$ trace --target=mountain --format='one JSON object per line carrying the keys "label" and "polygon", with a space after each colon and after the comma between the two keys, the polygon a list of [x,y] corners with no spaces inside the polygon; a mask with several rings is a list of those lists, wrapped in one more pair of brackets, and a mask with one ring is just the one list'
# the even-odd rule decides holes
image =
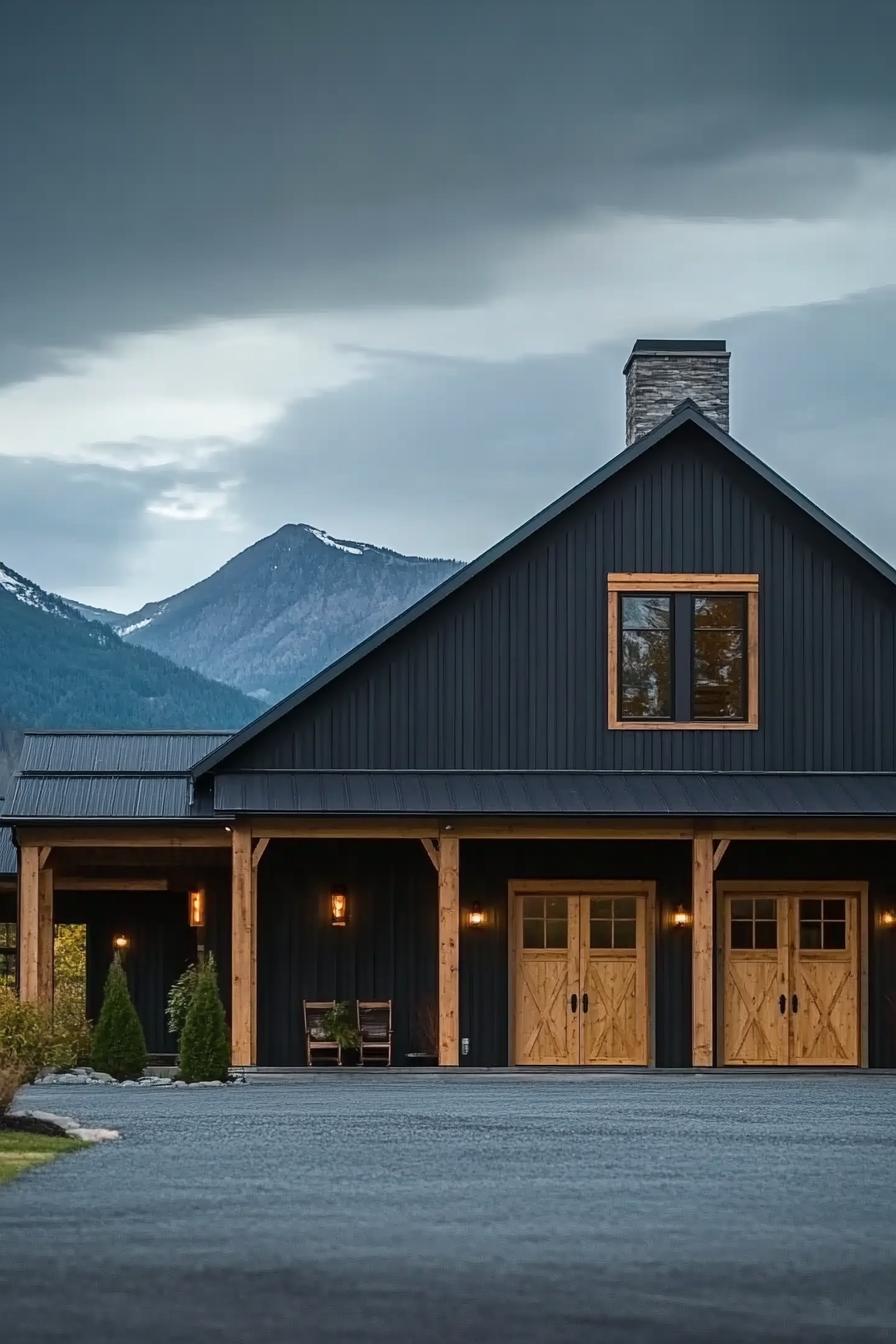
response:
{"label": "mountain", "polygon": [[287,694],[458,570],[461,562],[403,555],[371,544],[335,538],[307,524],[289,524],[238,554],[212,575],[180,593],[121,617],[83,606],[80,610],[91,620],[107,621],[127,644],[154,650],[185,666],[233,686],[267,704]]}
{"label": "mountain", "polygon": [[50,593],[0,563],[0,796],[21,728],[56,727],[126,728],[179,727],[237,728],[256,714],[259,705],[231,687],[216,683],[149,650],[129,645],[110,627],[88,621],[61,598]]}

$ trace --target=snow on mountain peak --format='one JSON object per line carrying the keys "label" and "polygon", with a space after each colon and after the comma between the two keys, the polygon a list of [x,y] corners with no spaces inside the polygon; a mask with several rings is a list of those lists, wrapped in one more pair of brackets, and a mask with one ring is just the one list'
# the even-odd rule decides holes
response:
{"label": "snow on mountain peak", "polygon": [[0,586],[23,604],[52,614],[70,617],[75,614],[63,601],[46,593],[38,586],[0,563]]}
{"label": "snow on mountain peak", "polygon": [[320,541],[326,545],[352,555],[361,555],[369,548],[363,545],[350,545],[343,541],[336,540],[323,530],[308,526],[308,531]]}

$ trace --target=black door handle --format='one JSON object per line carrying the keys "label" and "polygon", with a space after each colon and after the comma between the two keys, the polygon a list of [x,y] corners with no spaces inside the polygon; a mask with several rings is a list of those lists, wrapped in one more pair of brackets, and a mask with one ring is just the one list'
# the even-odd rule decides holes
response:
{"label": "black door handle", "polygon": [[586,991],[582,996],[582,1012],[587,1014],[589,1005],[588,993]]}
{"label": "black door handle", "polygon": [[791,1009],[793,1013],[798,1013],[799,1002],[797,994],[793,993],[791,1000]]}
{"label": "black door handle", "polygon": [[571,996],[570,1004],[571,1010],[574,1014],[577,1010],[578,1004],[578,997],[574,992]]}
{"label": "black door handle", "polygon": [[786,1011],[786,995],[782,993],[779,997],[779,1009],[782,1016]]}

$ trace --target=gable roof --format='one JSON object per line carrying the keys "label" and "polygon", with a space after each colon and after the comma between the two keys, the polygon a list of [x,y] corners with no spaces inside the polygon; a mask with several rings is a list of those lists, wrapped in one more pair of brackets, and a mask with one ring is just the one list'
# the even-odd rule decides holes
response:
{"label": "gable roof", "polygon": [[364,659],[368,655],[470,582],[637,460],[684,425],[693,424],[752,471],[896,588],[896,570],[771,468],[702,413],[694,401],[687,399],[666,419],[529,520],[307,682],[245,726],[195,764],[193,774],[196,778],[214,769],[245,745]]}

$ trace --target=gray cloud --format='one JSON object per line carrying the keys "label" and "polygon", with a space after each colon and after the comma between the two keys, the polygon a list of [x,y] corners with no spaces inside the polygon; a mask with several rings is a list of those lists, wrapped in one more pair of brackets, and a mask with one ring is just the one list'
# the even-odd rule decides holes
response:
{"label": "gray cloud", "polygon": [[[895,8],[890,0],[755,0],[742,6],[710,0],[548,3],[543,0],[354,0],[201,0],[123,5],[116,0],[8,2],[0,50],[0,257],[0,387],[56,368],[64,345],[85,351],[118,334],[191,327],[210,317],[462,308],[505,297],[522,281],[507,259],[545,238],[631,216],[662,249],[662,217],[744,226],[745,259],[769,221],[863,221],[878,170],[896,151]],[[250,446],[222,448],[209,460],[126,472],[0,458],[0,558],[52,588],[128,605],[178,589],[279,523],[304,520],[361,538],[420,552],[470,557],[621,448],[623,342],[601,343],[578,353],[495,363],[416,356],[411,350],[377,357],[374,375],[296,403]],[[895,560],[887,503],[896,481],[889,431],[896,405],[885,354],[896,311],[891,290],[823,306],[803,299],[827,293],[846,235],[832,233],[788,311],[762,312],[720,324],[733,349],[734,427],[741,439]],[[626,278],[640,313],[665,310],[635,266]],[[669,258],[669,289],[697,288],[689,252]],[[188,517],[196,490],[236,501],[208,517]],[[564,252],[550,267],[584,265]],[[168,499],[168,515],[146,512]],[[539,278],[549,307],[552,281]]]}
{"label": "gray cloud", "polygon": [[9,265],[3,298],[6,332],[28,342],[57,343],[221,314],[379,303],[455,303],[484,296],[509,242],[593,210],[754,217],[810,214],[827,206],[855,170],[853,154],[888,152],[896,139],[891,55],[896,37],[896,10],[888,0],[865,0],[859,10],[838,0],[755,0],[747,6],[692,0],[547,5],[541,0],[460,0],[455,4],[221,0],[123,6],[94,0],[74,6],[34,0],[8,8],[0,74],[5,150],[0,150],[4,198],[0,242]]}

